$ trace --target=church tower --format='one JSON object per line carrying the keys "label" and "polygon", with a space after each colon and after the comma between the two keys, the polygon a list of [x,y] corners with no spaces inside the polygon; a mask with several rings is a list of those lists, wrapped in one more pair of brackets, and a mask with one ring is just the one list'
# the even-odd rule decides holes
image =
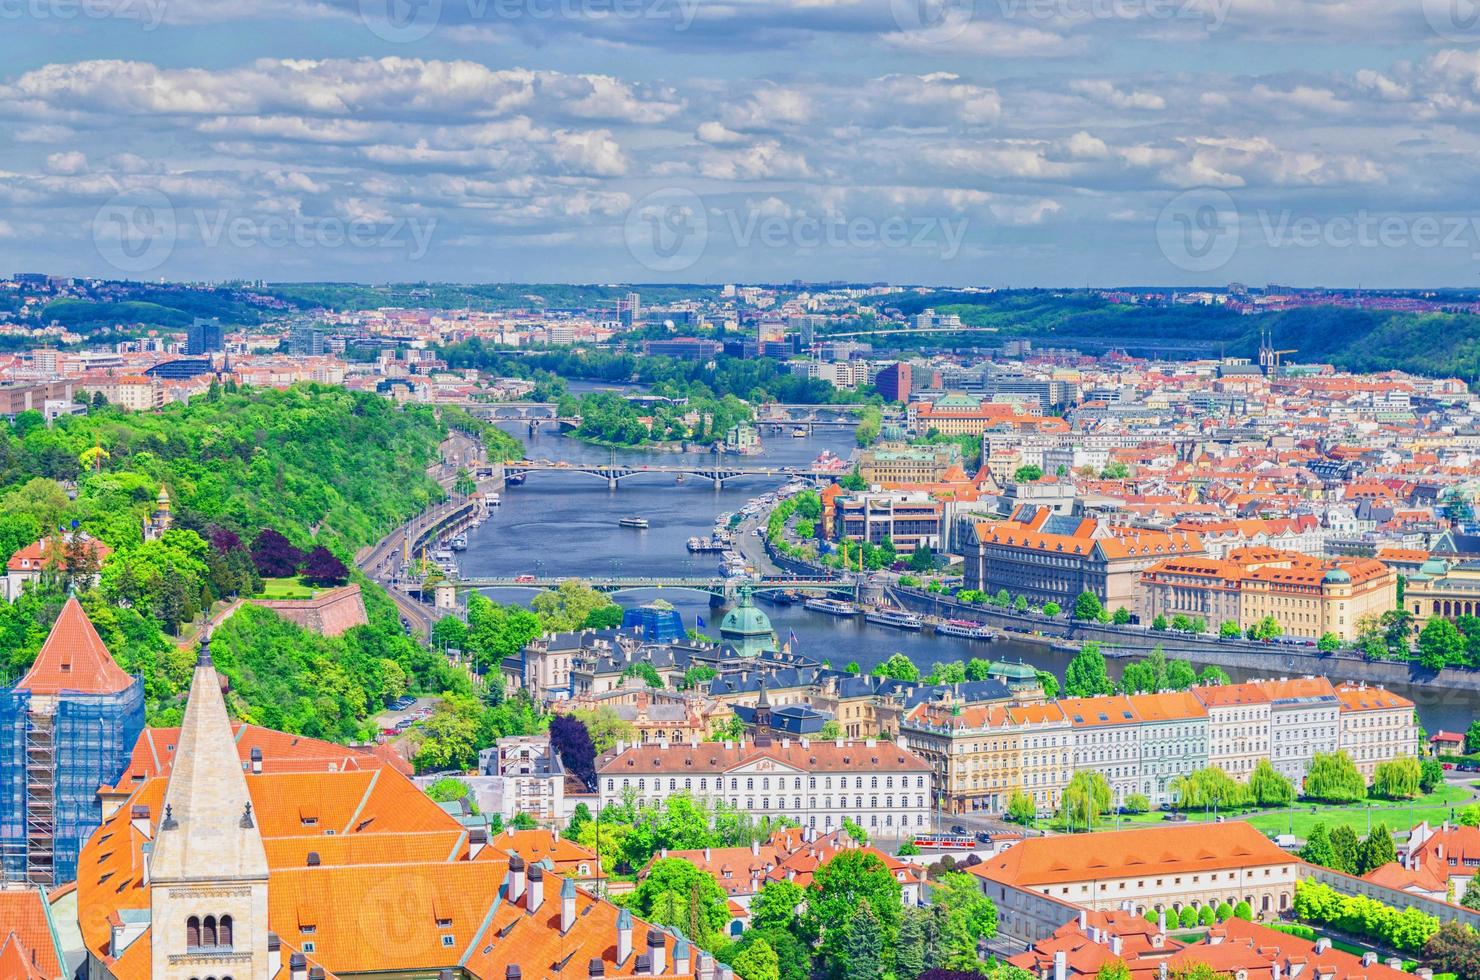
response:
{"label": "church tower", "polygon": [[152,541],[159,540],[165,531],[169,530],[173,525],[173,519],[170,497],[166,488],[161,485],[154,510],[144,523],[143,536],[145,541]]}
{"label": "church tower", "polygon": [[208,636],[201,644],[149,866],[151,894],[152,975],[155,980],[187,980],[194,977],[229,976],[235,980],[268,980],[268,865],[216,671],[211,660]]}

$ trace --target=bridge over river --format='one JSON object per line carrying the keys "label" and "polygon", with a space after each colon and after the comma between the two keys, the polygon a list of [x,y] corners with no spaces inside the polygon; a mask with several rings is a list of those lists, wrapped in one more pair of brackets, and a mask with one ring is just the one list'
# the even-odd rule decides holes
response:
{"label": "bridge over river", "polygon": [[722,489],[726,480],[744,476],[760,476],[783,479],[794,478],[822,482],[832,482],[846,475],[844,471],[811,469],[807,467],[747,466],[725,461],[724,456],[715,459],[668,465],[644,465],[613,462],[599,463],[582,463],[546,460],[520,460],[503,464],[503,474],[506,482],[522,482],[528,474],[541,472],[578,473],[606,480],[609,487],[615,489],[621,480],[643,475],[694,476],[712,481],[716,489]]}
{"label": "bridge over river", "polygon": [[460,578],[450,583],[459,589],[517,588],[540,590],[552,590],[574,577],[595,590],[611,593],[633,590],[679,589],[707,593],[715,600],[733,601],[742,585],[747,585],[755,592],[780,591],[856,594],[858,584],[852,579],[798,576],[767,577],[759,579],[712,577],[619,577],[593,578],[581,576],[525,576],[509,578]]}

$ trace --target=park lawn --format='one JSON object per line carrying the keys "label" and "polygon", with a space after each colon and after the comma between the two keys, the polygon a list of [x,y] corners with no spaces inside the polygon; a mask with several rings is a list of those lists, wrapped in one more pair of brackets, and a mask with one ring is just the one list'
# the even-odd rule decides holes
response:
{"label": "park lawn", "polygon": [[[1445,784],[1432,793],[1404,802],[1370,801],[1370,817],[1372,825],[1382,822],[1401,837],[1405,837],[1410,827],[1421,820],[1436,824],[1451,819],[1451,810],[1456,812],[1471,801],[1472,794],[1469,786]],[[1343,806],[1302,803],[1296,802],[1293,814],[1293,834],[1304,841],[1316,823],[1324,822],[1329,830],[1343,824],[1351,826],[1361,837],[1368,832],[1369,806],[1365,803]],[[1283,808],[1259,812],[1247,818],[1252,825],[1265,833],[1282,834],[1291,832],[1291,813]]]}
{"label": "park lawn", "polygon": [[263,579],[263,589],[255,598],[273,600],[304,600],[313,598],[319,590],[302,582],[299,578],[295,577],[267,578]]}
{"label": "park lawn", "polygon": [[[1457,811],[1473,801],[1469,786],[1445,784],[1432,793],[1408,802],[1371,801],[1371,823],[1385,822],[1390,830],[1404,837],[1413,824],[1423,820],[1435,824],[1451,819],[1451,810]],[[1361,837],[1367,834],[1368,807],[1365,802],[1348,806],[1339,806],[1296,801],[1293,810],[1294,835],[1304,841],[1316,822],[1325,822],[1329,830],[1341,824],[1349,824]],[[1189,811],[1185,823],[1165,820],[1166,811],[1154,810],[1147,813],[1117,816],[1111,813],[1096,821],[1095,830],[1099,831],[1148,826],[1170,826],[1213,821],[1213,814],[1202,811]],[[1265,834],[1285,834],[1290,832],[1291,814],[1290,808],[1252,809],[1221,811],[1219,815],[1226,820],[1244,819]],[[1060,833],[1065,829],[1061,820],[1039,821],[1038,825]]]}

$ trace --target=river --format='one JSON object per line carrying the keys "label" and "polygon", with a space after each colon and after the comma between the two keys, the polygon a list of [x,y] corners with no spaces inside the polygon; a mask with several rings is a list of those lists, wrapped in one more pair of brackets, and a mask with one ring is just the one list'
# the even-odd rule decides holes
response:
{"label": "river", "polygon": [[[744,477],[728,481],[725,489],[716,492],[708,480],[691,477],[680,485],[670,476],[634,476],[609,491],[603,479],[576,473],[533,473],[524,485],[508,488],[487,522],[469,534],[469,547],[459,562],[467,577],[512,577],[520,574],[586,576],[703,576],[717,573],[718,555],[690,555],[685,546],[689,537],[708,534],[718,513],[737,511],[750,499],[777,486],[772,478]],[[1015,639],[988,643],[953,637],[908,633],[866,623],[861,618],[839,619],[800,608],[762,605],[783,644],[792,638],[796,650],[839,667],[856,660],[865,671],[899,651],[927,672],[933,663],[975,657],[1020,660],[1062,676],[1072,655]],[[751,465],[806,465],[825,449],[845,457],[855,448],[851,430],[819,430],[806,438],[764,432],[764,454],[742,460]],[[1464,731],[1478,710],[1472,696],[1419,686],[1394,688],[1417,703],[1425,728]],[[544,429],[532,436],[521,423],[504,423],[502,427],[526,443],[529,457],[580,462],[607,461],[614,453]],[[635,590],[614,596],[623,607],[639,605],[660,597],[673,604],[691,628],[700,617],[714,636],[722,610],[711,610],[708,596],[683,590]],[[614,457],[622,463],[665,465],[684,458],[672,452],[618,450]],[[489,590],[499,602],[528,602],[530,590]],[[644,531],[617,526],[623,516],[644,516],[650,524]],[[1110,660],[1111,673],[1117,675],[1125,662]],[[1257,674],[1228,670],[1236,681]]]}

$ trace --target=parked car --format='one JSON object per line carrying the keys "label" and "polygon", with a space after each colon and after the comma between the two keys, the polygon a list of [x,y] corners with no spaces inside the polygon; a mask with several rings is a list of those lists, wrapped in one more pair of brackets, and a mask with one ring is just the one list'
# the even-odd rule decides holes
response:
{"label": "parked car", "polygon": [[967,832],[964,826],[958,825],[954,825],[951,829],[951,833],[959,835],[965,835]]}

